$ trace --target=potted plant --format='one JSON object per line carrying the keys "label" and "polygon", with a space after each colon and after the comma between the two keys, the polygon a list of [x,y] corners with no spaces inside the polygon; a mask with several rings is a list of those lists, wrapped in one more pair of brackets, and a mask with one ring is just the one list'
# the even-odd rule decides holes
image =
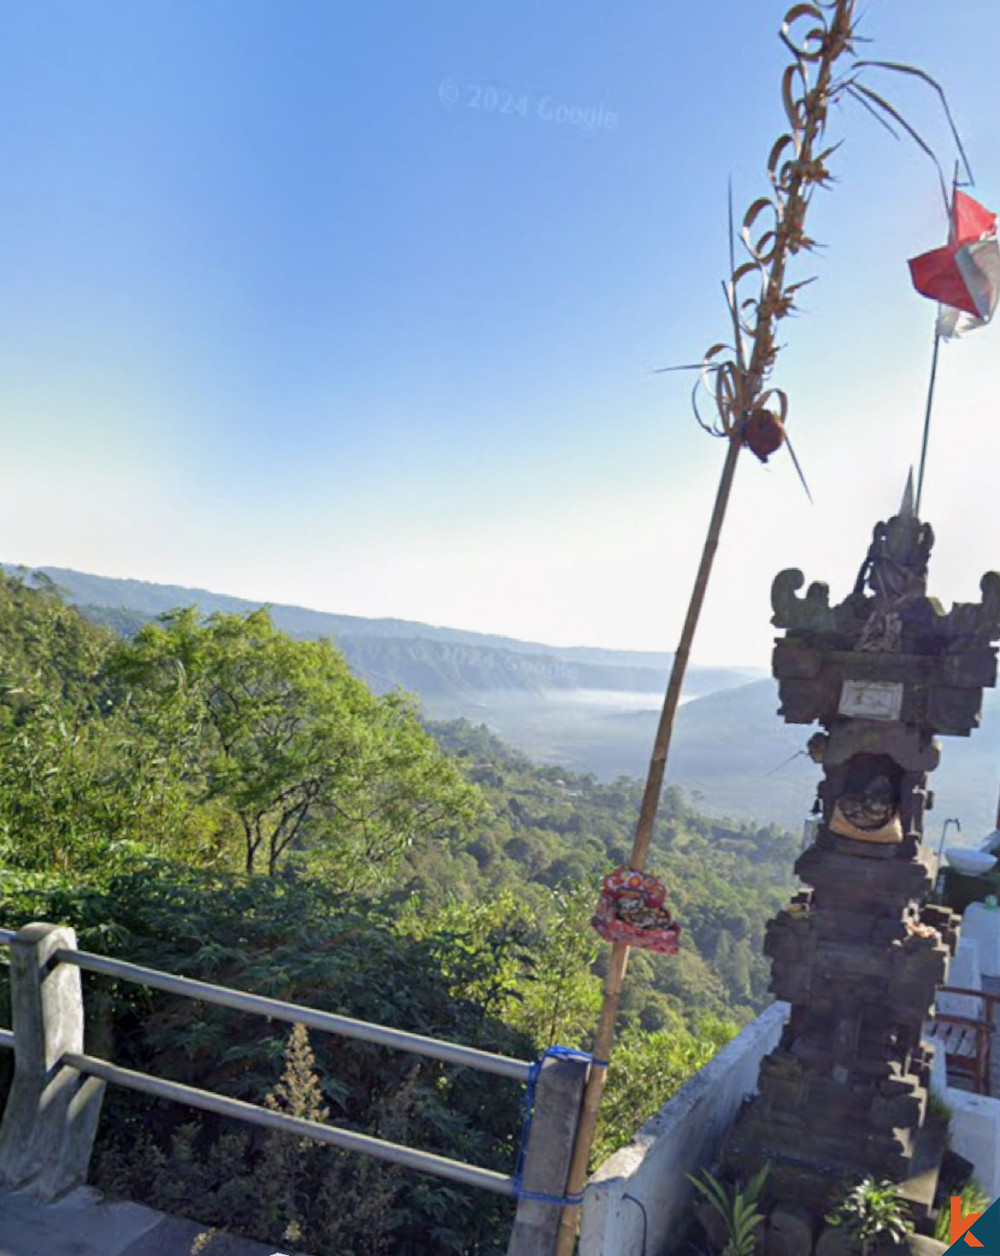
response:
{"label": "potted plant", "polygon": [[766,1164],[742,1188],[734,1187],[728,1191],[709,1170],[703,1169],[701,1179],[688,1175],[688,1179],[709,1204],[716,1215],[725,1238],[721,1256],[752,1256],[756,1249],[764,1217],[756,1208],[771,1165]]}
{"label": "potted plant", "polygon": [[901,1243],[911,1229],[904,1202],[896,1186],[887,1180],[879,1182],[869,1176],[846,1192],[842,1198],[825,1219],[831,1226],[843,1226],[858,1243],[863,1256],[870,1256],[886,1239],[894,1244]]}

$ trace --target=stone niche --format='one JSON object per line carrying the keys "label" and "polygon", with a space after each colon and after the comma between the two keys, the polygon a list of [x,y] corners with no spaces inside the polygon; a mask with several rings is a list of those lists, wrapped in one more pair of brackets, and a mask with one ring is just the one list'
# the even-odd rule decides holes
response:
{"label": "stone niche", "polygon": [[783,1256],[835,1249],[844,1237],[824,1228],[823,1216],[844,1189],[869,1175],[899,1183],[918,1229],[930,1225],[946,1133],[927,1110],[932,1049],[920,1034],[957,942],[957,916],[926,903],[935,877],[934,857],[923,843],[925,815],[934,802],[927,781],[940,759],[937,735],[968,736],[979,724],[983,689],[996,681],[1000,612],[1000,574],[984,575],[979,603],[957,605],[948,613],[925,592],[934,532],[905,506],[900,514],[877,526],[854,588],[846,600],[831,608],[827,586],[813,583],[801,597],[801,572],[783,571],[772,584],[773,624],[784,631],[772,655],[783,717],[788,723],[821,725],[808,741],[808,753],[822,769],[814,810],[819,821],[813,843],[801,854],[794,869],[806,887],[768,924],[765,943],[775,996],[791,1004],[791,1016],[778,1045],[761,1063],[757,1096],[745,1103],[723,1150],[722,1170],[729,1178],[745,1180],[767,1160],[768,1251]]}

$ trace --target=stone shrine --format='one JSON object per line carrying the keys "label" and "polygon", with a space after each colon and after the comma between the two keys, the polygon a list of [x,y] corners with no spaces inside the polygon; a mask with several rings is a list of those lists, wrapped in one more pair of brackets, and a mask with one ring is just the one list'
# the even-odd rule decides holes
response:
{"label": "stone shrine", "polygon": [[809,1250],[822,1230],[822,1215],[843,1188],[869,1175],[901,1184],[918,1222],[930,1210],[944,1147],[944,1130],[927,1119],[931,1047],[922,1041],[922,1029],[956,944],[958,918],[945,908],[926,905],[933,884],[935,856],[923,843],[924,817],[934,801],[927,782],[941,755],[935,735],[967,736],[978,726],[984,687],[995,685],[1000,631],[1000,574],[983,576],[980,603],[955,605],[948,614],[925,590],[933,530],[914,515],[909,489],[899,515],[877,525],[853,592],[831,608],[827,585],[814,583],[799,597],[804,578],[798,570],[782,571],[772,583],[773,624],[786,632],[776,643],[772,662],[785,721],[823,726],[808,742],[809,755],[823,770],[814,813],[818,819],[814,839],[794,867],[808,887],[768,924],[764,951],[772,960],[772,992],[792,1008],[780,1045],[761,1062],[758,1094],[745,1104],[723,1151],[723,1170],[743,1181],[769,1160],[768,1201],[801,1217],[799,1243],[768,1241],[770,1251]]}

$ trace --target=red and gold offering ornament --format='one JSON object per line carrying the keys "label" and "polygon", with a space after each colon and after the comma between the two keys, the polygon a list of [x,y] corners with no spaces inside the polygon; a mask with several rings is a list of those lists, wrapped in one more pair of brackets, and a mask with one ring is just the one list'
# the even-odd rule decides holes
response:
{"label": "red and gold offering ornament", "polygon": [[647,949],[666,954],[677,954],[681,927],[673,921],[669,910],[664,905],[665,887],[655,876],[626,867],[619,867],[605,878],[595,914],[590,923],[606,941]]}

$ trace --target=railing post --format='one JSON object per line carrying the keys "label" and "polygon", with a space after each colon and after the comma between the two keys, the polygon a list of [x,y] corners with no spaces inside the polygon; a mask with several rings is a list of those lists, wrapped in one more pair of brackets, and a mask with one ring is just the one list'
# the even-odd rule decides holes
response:
{"label": "railing post", "polygon": [[[521,1184],[527,1196],[520,1198],[506,1256],[554,1256],[562,1209],[559,1204],[565,1194],[570,1164],[589,1065],[584,1057],[549,1056],[544,1059],[536,1083],[534,1109]],[[544,1195],[547,1199],[532,1199],[530,1195]]]}
{"label": "railing post", "polygon": [[65,1053],[84,1051],[84,1014],[80,970],[67,963],[51,963],[56,950],[77,948],[73,929],[34,922],[21,929],[10,945],[10,975],[15,1053],[14,1077],[0,1131],[0,1186],[29,1189],[39,1198],[52,1199],[86,1182],[89,1161],[99,1116],[104,1083],[59,1063]]}

